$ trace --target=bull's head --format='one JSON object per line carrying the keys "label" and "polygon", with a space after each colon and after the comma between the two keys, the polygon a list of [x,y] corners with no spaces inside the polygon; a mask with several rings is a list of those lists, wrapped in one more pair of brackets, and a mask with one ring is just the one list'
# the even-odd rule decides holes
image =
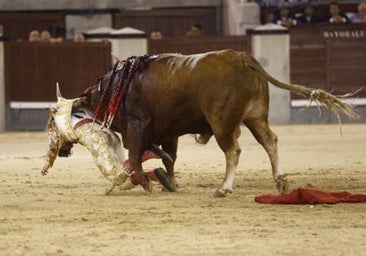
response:
{"label": "bull's head", "polygon": [[94,112],[96,118],[101,118],[100,112],[106,110],[115,88],[116,83],[115,79],[117,74],[116,70],[118,66],[118,63],[116,63],[112,71],[109,72],[97,81],[95,85],[88,88],[82,93],[81,98],[81,104],[87,109]]}

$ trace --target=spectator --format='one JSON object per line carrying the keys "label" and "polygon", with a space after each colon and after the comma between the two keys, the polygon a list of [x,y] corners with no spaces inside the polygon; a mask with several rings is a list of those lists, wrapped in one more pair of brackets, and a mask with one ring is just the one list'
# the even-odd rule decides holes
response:
{"label": "spectator", "polygon": [[358,12],[353,15],[351,19],[351,22],[354,23],[366,23],[366,3],[364,2],[359,4],[357,10]]}
{"label": "spectator", "polygon": [[326,18],[325,21],[331,24],[346,24],[350,23],[350,21],[346,14],[342,13],[340,8],[338,2],[334,1],[330,3],[329,8],[329,14]]}
{"label": "spectator", "polygon": [[41,40],[39,31],[37,30],[32,30],[29,34],[28,41],[31,42],[39,42]]}
{"label": "spectator", "polygon": [[198,37],[202,35],[202,28],[200,24],[195,24],[191,26],[191,28],[186,34],[187,37]]}
{"label": "spectator", "polygon": [[278,12],[274,14],[272,21],[275,24],[287,27],[295,26],[297,23],[296,19],[295,18],[291,13],[290,15],[289,8],[285,5],[283,5],[279,10]]}
{"label": "spectator", "polygon": [[76,33],[73,38],[73,41],[76,42],[85,42],[85,38],[83,34],[81,33]]}
{"label": "spectator", "polygon": [[152,31],[150,35],[150,39],[157,40],[162,39],[163,37],[160,31],[156,30],[155,30],[153,31]]}
{"label": "spectator", "polygon": [[51,34],[47,31],[45,30],[41,32],[40,37],[40,41],[43,42],[51,42]]}
{"label": "spectator", "polygon": [[40,41],[43,42],[50,42],[52,43],[61,42],[64,40],[61,37],[57,38],[50,37],[52,36],[51,35],[49,31],[45,30],[41,32],[40,37]]}
{"label": "spectator", "polygon": [[313,6],[310,4],[309,4],[305,6],[303,10],[303,15],[298,19],[298,23],[301,24],[305,24],[318,23],[322,21],[320,17],[317,15],[316,15],[314,6]]}

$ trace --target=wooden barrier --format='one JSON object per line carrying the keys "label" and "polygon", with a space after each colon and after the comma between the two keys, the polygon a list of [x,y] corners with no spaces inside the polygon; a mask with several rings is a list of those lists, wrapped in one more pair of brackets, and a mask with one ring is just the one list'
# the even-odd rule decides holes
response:
{"label": "wooden barrier", "polygon": [[319,24],[311,24],[301,25],[290,28],[291,37],[302,38],[307,41],[310,41],[316,38],[361,38],[366,37],[366,24],[327,24],[321,23]]}
{"label": "wooden barrier", "polygon": [[327,47],[328,51],[327,56],[327,79],[331,90],[333,90],[335,94],[343,94],[348,92],[357,90],[363,87],[364,89],[358,93],[358,97],[366,97],[366,36],[365,38],[329,39],[327,41]]}
{"label": "wooden barrier", "polygon": [[[290,81],[293,83],[306,85],[315,88],[321,88],[329,91],[330,87],[327,81],[327,52],[325,39],[322,39],[318,37],[306,38],[298,38],[291,35],[290,42]],[[294,99],[301,98],[303,97],[293,94],[290,96]]]}
{"label": "wooden barrier", "polygon": [[[291,47],[290,51],[291,61],[290,65],[291,69],[290,77],[292,82],[307,85],[316,88],[320,88],[331,91],[335,94],[343,94],[366,86],[366,24],[340,25],[317,24],[313,25],[295,27],[290,29],[291,41]],[[362,90],[358,95],[360,97],[366,97],[366,90]],[[295,100],[299,96],[291,95]]]}
{"label": "wooden barrier", "polygon": [[38,102],[43,101],[55,101],[55,86],[56,82],[60,82],[62,92],[65,97],[78,97],[82,92],[87,87],[95,84],[97,78],[102,76],[110,69],[111,63],[111,47],[109,43],[93,43],[89,42],[81,43],[68,42],[58,43],[5,42],[5,79],[6,103],[14,101],[34,101]]}

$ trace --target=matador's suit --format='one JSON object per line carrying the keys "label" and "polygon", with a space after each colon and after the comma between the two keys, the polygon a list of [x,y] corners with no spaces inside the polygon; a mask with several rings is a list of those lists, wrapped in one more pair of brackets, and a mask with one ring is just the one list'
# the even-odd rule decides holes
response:
{"label": "matador's suit", "polygon": [[[97,123],[93,123],[93,117],[89,112],[82,108],[74,106],[78,99],[66,99],[62,97],[57,87],[57,93],[58,101],[56,105],[50,109],[49,118],[47,126],[49,141],[49,147],[44,167],[41,171],[42,175],[46,175],[48,170],[53,164],[57,156],[69,156],[73,143],[78,143],[86,147],[91,153],[97,166],[105,178],[112,182],[112,186],[105,193],[109,194],[115,186],[119,186],[123,190],[130,189],[138,185],[134,172],[131,168],[129,161],[125,159],[120,138],[111,130],[102,127]],[[160,182],[167,190],[173,190],[174,185],[162,168],[158,168],[153,171],[146,173],[148,179]],[[151,151],[146,151],[142,157],[142,161],[153,158],[161,158]],[[151,181],[148,187],[143,188],[151,193],[152,188]]]}

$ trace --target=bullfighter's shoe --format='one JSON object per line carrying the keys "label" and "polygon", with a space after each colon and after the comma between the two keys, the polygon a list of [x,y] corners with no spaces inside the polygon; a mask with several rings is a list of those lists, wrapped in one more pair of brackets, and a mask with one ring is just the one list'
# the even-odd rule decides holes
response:
{"label": "bullfighter's shoe", "polygon": [[[158,181],[164,186],[164,188],[168,190],[169,191],[174,192],[176,191],[176,187],[174,183],[170,178],[166,172],[163,168],[156,168],[158,169],[154,169],[153,173]],[[150,178],[153,180],[154,180],[152,177]]]}
{"label": "bullfighter's shoe", "polygon": [[120,190],[129,190],[137,186],[137,184],[133,184],[132,179],[131,181],[131,177],[128,177],[124,183],[123,183],[119,186]]}

